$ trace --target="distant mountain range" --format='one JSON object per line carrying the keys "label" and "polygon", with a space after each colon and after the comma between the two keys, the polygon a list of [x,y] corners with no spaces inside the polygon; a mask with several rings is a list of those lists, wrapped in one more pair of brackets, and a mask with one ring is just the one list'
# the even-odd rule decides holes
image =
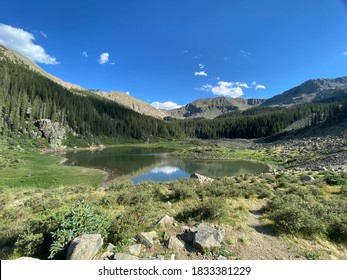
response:
{"label": "distant mountain range", "polygon": [[36,64],[20,54],[4,46],[0,45],[1,52],[5,57],[10,59],[15,63],[21,63],[25,65],[30,69],[37,72],[72,91],[87,91],[91,93],[115,102],[123,106],[131,109],[139,113],[161,119],[168,117],[180,119],[193,118],[203,118],[212,119],[225,113],[236,111],[243,111],[258,106],[289,106],[311,102],[341,102],[347,99],[347,77],[343,77],[332,79],[327,79],[323,78],[310,80],[271,98],[267,99],[254,99],[232,98],[221,97],[198,99],[178,109],[166,110],[158,109],[143,101],[137,99],[124,92],[112,91],[114,92],[106,92],[98,90],[86,90],[80,86],[62,80],[46,72]]}
{"label": "distant mountain range", "polygon": [[[283,105],[288,106],[306,103],[310,102],[314,102],[335,101],[341,101],[339,97],[341,95],[343,96],[343,92],[340,91],[347,89],[347,77],[339,77],[341,78],[329,79],[324,78],[308,80],[300,85],[288,90],[281,94],[273,96],[273,97],[266,100],[261,104],[264,106],[279,106]],[[347,95],[343,99],[347,99]]]}

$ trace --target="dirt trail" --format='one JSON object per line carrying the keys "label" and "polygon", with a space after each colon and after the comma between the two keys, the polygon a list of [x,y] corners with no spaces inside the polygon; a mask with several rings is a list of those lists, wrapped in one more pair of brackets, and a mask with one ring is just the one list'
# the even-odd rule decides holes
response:
{"label": "dirt trail", "polygon": [[280,239],[273,234],[272,230],[268,227],[263,225],[261,221],[261,206],[257,205],[257,206],[250,209],[246,228],[233,233],[236,234],[238,241],[234,248],[234,249],[240,259],[262,259],[266,260],[287,259],[295,259],[295,257]]}

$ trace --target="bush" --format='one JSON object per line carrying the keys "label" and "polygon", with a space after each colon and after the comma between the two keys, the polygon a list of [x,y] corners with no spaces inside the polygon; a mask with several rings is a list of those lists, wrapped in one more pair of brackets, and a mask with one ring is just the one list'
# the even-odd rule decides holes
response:
{"label": "bush", "polygon": [[316,235],[322,235],[326,234],[326,225],[320,218],[324,209],[323,205],[313,201],[308,201],[294,194],[287,194],[283,196],[274,198],[265,208],[269,219],[273,220],[278,231],[283,233],[298,234],[309,237]]}
{"label": "bush", "polygon": [[222,198],[210,198],[199,205],[183,211],[176,216],[177,220],[186,222],[191,221],[199,221],[197,222],[206,221],[211,221],[211,222],[219,220],[227,215],[226,200]]}
{"label": "bush", "polygon": [[110,226],[110,222],[108,221],[107,217],[93,212],[91,207],[86,201],[82,200],[83,201],[78,201],[74,207],[69,214],[64,217],[61,222],[59,227],[52,233],[53,242],[50,248],[50,253],[49,258],[55,258],[58,254],[58,256],[67,249],[67,245],[75,238],[80,235],[85,234],[101,234],[104,239],[108,236],[108,230]]}
{"label": "bush", "polygon": [[347,180],[343,177],[335,173],[330,173],[325,176],[325,181],[330,185],[347,185]]}

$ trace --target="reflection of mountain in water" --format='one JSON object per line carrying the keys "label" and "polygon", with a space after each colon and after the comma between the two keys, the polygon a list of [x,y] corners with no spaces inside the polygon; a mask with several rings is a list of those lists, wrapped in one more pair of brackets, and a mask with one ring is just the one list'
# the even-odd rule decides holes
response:
{"label": "reflection of mountain in water", "polygon": [[173,180],[184,177],[189,177],[189,175],[196,172],[204,175],[213,177],[226,176],[230,176],[248,173],[248,174],[265,172],[269,169],[266,165],[253,162],[236,160],[232,161],[213,160],[208,161],[184,160],[167,157],[168,149],[156,149],[125,147],[121,148],[112,148],[99,151],[82,151],[67,153],[66,156],[68,160],[67,164],[96,168],[106,170],[110,173],[110,179],[129,174],[135,176],[132,181],[137,182],[146,180],[165,181]]}

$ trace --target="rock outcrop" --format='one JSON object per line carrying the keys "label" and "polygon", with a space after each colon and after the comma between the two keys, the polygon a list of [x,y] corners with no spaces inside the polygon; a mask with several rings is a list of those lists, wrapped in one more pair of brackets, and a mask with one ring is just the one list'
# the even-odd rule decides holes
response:
{"label": "rock outcrop", "polygon": [[66,137],[66,131],[64,127],[57,122],[53,122],[49,119],[41,119],[36,121],[35,121],[34,125],[37,127],[41,134],[42,139],[43,138],[47,138],[49,141],[51,147],[53,148],[57,148],[61,146],[63,141]]}
{"label": "rock outcrop", "polygon": [[70,245],[67,252],[67,256],[66,259],[69,260],[92,260],[98,252],[102,246],[103,244],[103,240],[100,234],[85,234],[83,235],[78,237],[73,240]]}
{"label": "rock outcrop", "polygon": [[213,182],[213,179],[209,177],[196,173],[192,173],[194,174],[191,174],[190,178],[197,179],[199,179],[197,180],[201,183],[209,182]]}

